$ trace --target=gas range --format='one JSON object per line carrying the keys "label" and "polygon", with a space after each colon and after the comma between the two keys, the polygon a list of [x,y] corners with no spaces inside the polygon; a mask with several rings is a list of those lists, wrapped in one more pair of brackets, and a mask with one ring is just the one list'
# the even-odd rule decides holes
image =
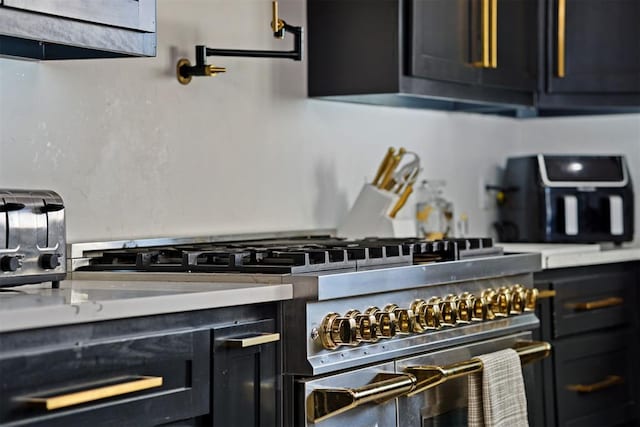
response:
{"label": "gas range", "polygon": [[[506,254],[488,238],[456,239],[430,242],[416,239],[366,239],[350,241],[319,233],[303,234],[293,232],[273,235],[144,240],[71,245],[72,278],[83,279],[136,280],[162,279],[176,281],[285,283],[293,285],[293,299],[282,303],[282,337],[285,420],[291,425],[310,425],[334,417],[336,425],[366,425],[373,415],[362,407],[372,399],[351,400],[369,385],[358,386],[359,371],[372,371],[371,380],[381,372],[397,371],[400,363],[406,359],[454,348],[461,354],[472,355],[465,348],[495,350],[528,338],[538,325],[535,309],[537,291],[533,286],[533,272],[540,268],[540,254]],[[395,386],[381,385],[380,392],[395,399],[415,392],[421,380],[415,375],[402,372]],[[348,408],[324,408],[328,383],[349,391]],[[350,415],[339,415],[348,410]]]}
{"label": "gas range", "polygon": [[304,273],[338,271],[359,271],[367,269],[450,261],[479,256],[500,255],[503,251],[498,247],[494,247],[491,238],[473,238],[427,241],[416,239],[382,238],[371,238],[356,240],[340,239],[328,236],[301,236],[288,238],[219,242],[181,243],[147,247],[141,247],[136,243],[134,248],[106,250],[89,257],[84,264],[76,267],[76,271],[108,271],[193,273],[300,274]]}

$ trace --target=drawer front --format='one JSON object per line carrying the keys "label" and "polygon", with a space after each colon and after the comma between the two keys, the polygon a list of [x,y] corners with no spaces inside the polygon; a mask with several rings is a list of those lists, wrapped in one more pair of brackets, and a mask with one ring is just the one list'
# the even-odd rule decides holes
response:
{"label": "drawer front", "polygon": [[554,320],[554,337],[556,338],[593,330],[628,324],[634,324],[634,312],[636,289],[635,273],[622,264],[617,267],[593,267],[581,269],[567,270],[571,275],[552,279],[552,287],[557,293],[553,300]]}
{"label": "drawer front", "polygon": [[276,331],[276,325],[273,319],[254,321],[231,326],[215,328],[213,332],[212,348],[213,358],[211,392],[213,426],[219,427],[231,426],[238,427],[264,426],[268,427],[277,425],[279,414],[278,408],[280,404],[279,391],[281,387],[280,380],[279,337]]}
{"label": "drawer front", "polygon": [[562,426],[596,426],[600,427],[618,425],[631,420],[635,417],[635,398],[637,391],[638,371],[635,365],[637,361],[637,351],[632,332],[617,331],[612,333],[604,333],[592,334],[566,339],[556,343],[554,349],[558,424]]}
{"label": "drawer front", "polygon": [[136,426],[155,425],[205,414],[209,409],[209,331],[192,332],[169,332],[159,335],[80,342],[75,346],[20,354],[5,353],[0,360],[0,424],[37,426],[102,425]]}
{"label": "drawer front", "polygon": [[125,28],[148,32],[155,32],[156,8],[155,0],[64,0],[4,0],[5,6],[53,15]]}

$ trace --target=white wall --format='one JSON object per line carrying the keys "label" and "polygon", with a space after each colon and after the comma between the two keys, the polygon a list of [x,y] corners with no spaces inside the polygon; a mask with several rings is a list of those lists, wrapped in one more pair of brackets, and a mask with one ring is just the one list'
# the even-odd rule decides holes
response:
{"label": "white wall", "polygon": [[[157,58],[50,62],[32,62],[0,59],[0,188],[50,188],[58,191],[66,200],[70,241],[82,241],[149,236],[182,235],[335,227],[344,216],[366,177],[371,178],[388,145],[401,145],[422,155],[426,177],[447,179],[447,193],[454,202],[458,213],[468,213],[472,233],[487,234],[495,211],[478,209],[478,179],[494,179],[496,168],[512,153],[545,151],[622,151],[631,157],[634,170],[639,170],[640,116],[520,121],[473,115],[346,104],[306,99],[306,64],[285,60],[241,58],[210,58],[211,62],[228,68],[228,73],[212,78],[198,78],[185,88],[175,80],[175,63],[179,57],[194,59],[193,46],[198,43],[216,47],[291,49],[291,39],[274,41],[269,33],[270,2],[266,0],[158,0],[158,54]],[[304,2],[300,0],[280,1],[281,16],[292,24],[304,24]]]}

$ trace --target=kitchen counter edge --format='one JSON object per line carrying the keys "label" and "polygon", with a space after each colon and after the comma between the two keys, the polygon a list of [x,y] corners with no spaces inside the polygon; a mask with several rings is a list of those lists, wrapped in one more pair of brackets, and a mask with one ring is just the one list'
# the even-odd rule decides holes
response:
{"label": "kitchen counter edge", "polygon": [[[23,294],[22,298],[41,299],[44,294],[49,298],[59,296],[60,303],[29,306],[10,307],[6,304],[0,307],[0,333],[40,328],[164,314],[281,301],[292,299],[293,291],[291,284],[234,284],[224,287],[217,284],[208,289],[202,284],[199,289],[182,292],[162,292],[163,283],[146,283],[136,282],[131,284],[139,289],[146,285],[154,294],[146,296],[128,297],[108,299],[92,298],[74,303],[73,298],[65,298],[62,293],[69,293],[76,281],[63,281],[60,289],[51,289],[50,284],[36,285]],[[104,287],[105,281],[94,281],[99,286]],[[92,281],[81,281],[85,286]],[[81,288],[80,293],[87,289]]]}

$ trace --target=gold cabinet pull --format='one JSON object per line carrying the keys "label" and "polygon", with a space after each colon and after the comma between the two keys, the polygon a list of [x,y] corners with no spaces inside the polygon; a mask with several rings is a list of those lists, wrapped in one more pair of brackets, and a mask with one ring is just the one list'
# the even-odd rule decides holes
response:
{"label": "gold cabinet pull", "polygon": [[374,402],[383,402],[405,394],[413,388],[416,380],[414,376],[409,374],[381,373],[374,378],[371,384],[358,388],[314,389],[307,399],[307,416],[310,422],[316,423],[337,415],[367,403]]}
{"label": "gold cabinet pull", "polygon": [[585,385],[581,384],[569,385],[566,388],[571,391],[574,391],[580,393],[589,393],[596,392],[602,390],[624,383],[624,379],[620,376],[616,375],[608,375],[604,380],[591,384]]}
{"label": "gold cabinet pull", "polygon": [[125,377],[114,379],[113,382],[129,379],[129,381],[119,382],[90,389],[51,396],[37,396],[21,398],[20,401],[22,401],[37,405],[47,410],[54,410],[90,402],[102,399],[114,397],[148,389],[162,386],[163,382],[163,377],[143,376],[138,376],[131,380],[131,377]]}
{"label": "gold cabinet pull", "polygon": [[498,26],[498,0],[491,0],[491,39],[490,62],[490,68],[494,68],[494,69],[498,67]]}
{"label": "gold cabinet pull", "polygon": [[571,303],[567,304],[567,307],[572,308],[576,311],[587,311],[610,307],[621,305],[624,303],[624,299],[619,297],[610,297],[602,299],[593,301],[579,303]]}
{"label": "gold cabinet pull", "polygon": [[556,290],[538,290],[537,299],[555,298],[553,297],[555,297],[557,293]]}
{"label": "gold cabinet pull", "polygon": [[480,61],[474,62],[473,66],[483,68],[497,68],[498,47],[498,0],[482,0],[481,5],[481,46],[482,48]]}
{"label": "gold cabinet pull", "polygon": [[[472,373],[479,372],[483,369],[482,363],[479,359],[473,358],[472,359],[462,362],[442,367],[429,365],[423,366],[415,366],[406,368],[405,372],[413,375],[416,379],[416,384],[414,388],[407,393],[409,397],[423,392],[428,389],[432,388],[449,380],[467,375]],[[551,344],[546,342],[539,342],[534,341],[530,342],[518,342],[513,349],[517,352],[522,364],[527,364],[546,357],[550,354],[551,348]]]}
{"label": "gold cabinet pull", "polygon": [[557,19],[557,77],[564,78],[566,73],[565,66],[566,28],[566,0],[558,0]]}
{"label": "gold cabinet pull", "polygon": [[227,346],[235,348],[246,348],[250,347],[279,341],[280,339],[280,333],[266,333],[264,334],[259,334],[254,336],[237,338],[228,339],[225,341]]}

